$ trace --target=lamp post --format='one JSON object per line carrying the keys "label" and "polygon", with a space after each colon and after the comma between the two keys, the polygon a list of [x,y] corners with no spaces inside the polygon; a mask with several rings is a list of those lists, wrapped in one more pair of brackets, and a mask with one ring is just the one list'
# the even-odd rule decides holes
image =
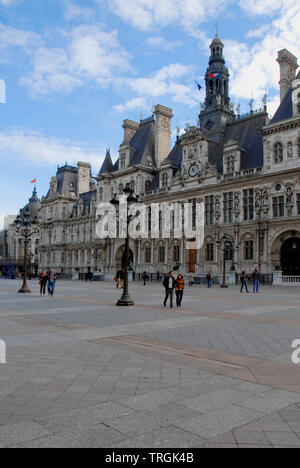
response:
{"label": "lamp post", "polygon": [[27,285],[27,277],[28,255],[28,247],[31,237],[39,232],[38,224],[38,220],[36,218],[32,219],[28,209],[24,214],[22,220],[20,215],[18,215],[15,221],[16,231],[19,236],[20,236],[24,243],[24,268],[23,283],[22,288],[17,293],[26,294],[31,293],[31,292]]}
{"label": "lamp post", "polygon": [[228,288],[228,286],[226,282],[226,255],[229,250],[231,250],[233,253],[233,244],[230,240],[225,234],[221,239],[222,240],[217,240],[217,244],[219,249],[221,249],[222,241],[224,245],[222,251],[223,249],[223,281],[221,285],[221,288]]}
{"label": "lamp post", "polygon": [[[134,191],[128,183],[123,190],[124,194],[127,198],[127,209],[126,230],[125,247],[124,270],[124,285],[123,294],[119,301],[117,302],[116,306],[126,306],[124,307],[134,306],[134,302],[129,294],[129,280],[128,276],[129,270],[129,227],[130,223],[135,217],[129,214],[129,205],[133,203],[139,203],[139,198],[134,195]],[[117,199],[116,193],[110,203],[115,207],[119,207],[120,203]],[[139,216],[138,212],[135,216]]]}

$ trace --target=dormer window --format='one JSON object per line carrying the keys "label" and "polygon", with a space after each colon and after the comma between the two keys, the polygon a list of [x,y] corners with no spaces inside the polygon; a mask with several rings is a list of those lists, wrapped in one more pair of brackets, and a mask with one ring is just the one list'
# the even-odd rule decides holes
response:
{"label": "dormer window", "polygon": [[228,155],[226,159],[226,173],[229,174],[233,174],[235,171],[235,159],[233,155]]}
{"label": "dormer window", "polygon": [[279,163],[283,162],[283,147],[282,143],[278,142],[275,144],[274,151],[274,162],[275,164],[279,164]]}
{"label": "dormer window", "polygon": [[166,172],[164,175],[163,173],[162,182],[162,187],[168,187],[168,175]]}
{"label": "dormer window", "polygon": [[120,169],[124,169],[126,166],[126,157],[123,153],[120,158]]}

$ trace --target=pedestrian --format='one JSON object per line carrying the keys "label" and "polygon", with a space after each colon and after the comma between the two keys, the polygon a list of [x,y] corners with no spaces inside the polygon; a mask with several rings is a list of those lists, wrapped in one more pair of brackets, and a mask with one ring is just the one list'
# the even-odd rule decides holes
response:
{"label": "pedestrian", "polygon": [[120,273],[120,277],[121,289],[124,289],[125,278],[125,274],[124,270],[121,270]]}
{"label": "pedestrian", "polygon": [[206,278],[207,282],[207,284],[208,288],[212,288],[212,278],[210,272],[207,272]]}
{"label": "pedestrian", "polygon": [[39,278],[40,292],[40,296],[45,296],[47,282],[48,282],[47,274],[45,270],[43,270]]}
{"label": "pedestrian", "polygon": [[175,286],[175,282],[174,273],[175,272],[171,271],[168,276],[166,276],[164,280],[163,285],[165,288],[165,293],[164,307],[168,306],[167,305],[168,300],[170,297],[170,307],[173,308],[173,297]]}
{"label": "pedestrian", "polygon": [[116,288],[118,289],[120,285],[120,272],[119,270],[116,274],[115,279],[114,279],[116,283]]}
{"label": "pedestrian", "polygon": [[53,296],[54,295],[56,279],[57,279],[56,275],[55,275],[53,270],[51,270],[49,275],[48,284],[48,289],[49,295]]}
{"label": "pedestrian", "polygon": [[182,274],[179,274],[178,276],[175,284],[176,292],[177,307],[181,307],[182,303],[185,286],[185,282]]}
{"label": "pedestrian", "polygon": [[194,275],[192,272],[190,275],[189,287],[193,287],[194,285]]}
{"label": "pedestrian", "polygon": [[244,269],[241,274],[240,280],[241,282],[241,290],[240,292],[242,293],[245,286],[245,288],[247,293],[249,293],[247,281],[248,277],[247,279],[247,273]]}
{"label": "pedestrian", "polygon": [[255,268],[252,274],[253,286],[253,293],[257,293],[259,292],[260,278],[260,274],[258,268],[259,267],[255,267]]}
{"label": "pedestrian", "polygon": [[146,285],[147,275],[146,271],[145,271],[142,276],[144,284],[145,287]]}

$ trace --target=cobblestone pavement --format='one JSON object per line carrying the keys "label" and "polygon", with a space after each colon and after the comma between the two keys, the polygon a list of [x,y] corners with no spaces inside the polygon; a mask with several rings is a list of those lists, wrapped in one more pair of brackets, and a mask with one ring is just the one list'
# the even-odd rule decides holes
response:
{"label": "cobblestone pavement", "polygon": [[300,337],[300,288],[263,288],[260,294],[240,294],[236,287],[225,290],[216,287],[210,290],[198,286],[185,291],[183,307],[171,309],[162,307],[163,288],[155,283],[130,285],[136,304],[133,308],[117,308],[115,304],[121,293],[109,282],[101,283],[57,282],[57,296],[40,298],[36,282],[31,282],[32,294],[24,296],[16,294],[19,282],[0,280],[0,338],[7,343],[7,364],[0,364],[0,447],[135,447],[140,448],[277,447],[300,447],[300,366],[292,363],[292,342]]}

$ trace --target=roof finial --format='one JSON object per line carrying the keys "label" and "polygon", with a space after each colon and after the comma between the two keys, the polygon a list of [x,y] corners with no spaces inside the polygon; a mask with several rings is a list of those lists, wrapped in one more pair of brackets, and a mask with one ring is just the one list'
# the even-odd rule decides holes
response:
{"label": "roof finial", "polygon": [[216,24],[214,26],[216,30],[216,38],[218,38],[218,22],[216,22]]}

